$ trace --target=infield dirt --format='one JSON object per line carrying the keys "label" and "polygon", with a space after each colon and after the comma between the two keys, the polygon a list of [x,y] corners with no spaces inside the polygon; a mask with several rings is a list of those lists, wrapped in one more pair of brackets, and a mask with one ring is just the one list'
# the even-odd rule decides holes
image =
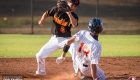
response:
{"label": "infield dirt", "polygon": [[[67,58],[66,59],[63,63],[59,65],[55,63],[56,57],[50,58],[50,57],[46,59],[46,67],[47,75],[43,77],[35,77],[33,76],[35,73],[37,66],[36,59],[34,58],[0,58],[0,80],[2,80],[2,77],[7,75],[10,76],[23,76],[23,79],[26,80],[79,80],[76,78],[71,78],[69,77],[73,74],[73,70],[71,57]],[[103,70],[104,71],[106,76],[106,80],[127,80],[130,76],[134,76],[138,79],[135,80],[140,80],[140,57],[101,57],[99,65]],[[87,79],[85,80],[89,80],[91,79]]]}

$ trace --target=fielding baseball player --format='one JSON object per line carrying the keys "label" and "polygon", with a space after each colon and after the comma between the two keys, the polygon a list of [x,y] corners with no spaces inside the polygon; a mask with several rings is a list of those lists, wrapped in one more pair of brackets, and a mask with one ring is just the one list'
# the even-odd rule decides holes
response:
{"label": "fielding baseball player", "polygon": [[[43,25],[46,18],[50,16],[53,17],[52,27],[51,30],[52,36],[48,42],[44,45],[36,55],[37,63],[38,65],[37,70],[35,76],[42,75],[46,75],[45,62],[45,58],[46,58],[55,51],[59,49],[62,49],[64,46],[67,40],[71,38],[71,27],[77,27],[78,25],[78,18],[77,14],[74,13],[74,12],[79,4],[80,3],[79,0],[71,0],[63,1],[65,0],[60,0],[57,2],[57,6],[55,6],[48,10],[42,15],[41,20],[37,23],[41,26]],[[77,68],[76,68],[74,60],[75,60],[76,51],[75,49],[75,45],[76,47],[75,43],[73,43],[70,48],[69,51],[72,56],[74,70],[76,71],[79,69]]]}
{"label": "fielding baseball player", "polygon": [[101,51],[101,45],[98,40],[98,36],[101,31],[102,33],[103,28],[103,24],[101,20],[98,18],[94,18],[89,21],[89,27],[88,25],[89,31],[85,30],[82,30],[76,33],[72,38],[67,41],[63,49],[63,52],[60,58],[59,56],[56,60],[56,61],[58,64],[64,61],[65,59],[66,54],[69,49],[69,48],[73,42],[77,41],[78,42],[77,46],[76,59],[76,63],[79,69],[79,73],[80,72],[82,77],[81,78],[84,76],[89,76],[93,78],[93,80],[105,80],[105,75],[101,68],[99,68],[98,64],[100,59]]}

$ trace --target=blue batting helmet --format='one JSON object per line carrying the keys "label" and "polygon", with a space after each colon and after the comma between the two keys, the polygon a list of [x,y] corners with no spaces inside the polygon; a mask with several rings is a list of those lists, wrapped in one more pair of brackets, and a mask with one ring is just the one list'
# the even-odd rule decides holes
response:
{"label": "blue batting helmet", "polygon": [[103,28],[103,24],[101,19],[97,18],[92,18],[89,22],[89,26],[88,27],[89,31],[91,31],[93,33],[97,34],[101,32],[102,32]]}

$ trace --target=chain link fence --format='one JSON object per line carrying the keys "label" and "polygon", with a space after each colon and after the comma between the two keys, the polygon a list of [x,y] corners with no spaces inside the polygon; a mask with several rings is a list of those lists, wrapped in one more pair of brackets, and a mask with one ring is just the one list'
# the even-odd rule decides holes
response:
{"label": "chain link fence", "polygon": [[[48,9],[56,5],[57,0],[0,0],[0,33],[3,34],[47,34],[51,34],[51,30],[50,32],[52,22],[52,18],[50,16],[49,18],[45,20],[45,24],[42,27],[38,25],[38,21],[39,21],[43,13]],[[138,0],[98,0],[98,17],[102,19],[104,24],[104,31],[101,33],[104,34],[140,34],[140,1]],[[87,29],[88,23],[91,18],[96,17],[97,13],[96,11],[97,0],[80,0],[80,5],[75,12],[79,15],[79,26],[76,28],[72,28],[72,34],[73,34],[82,29]],[[32,16],[31,12],[32,14],[33,12],[33,18]],[[32,22],[32,18],[33,20],[33,25]]]}

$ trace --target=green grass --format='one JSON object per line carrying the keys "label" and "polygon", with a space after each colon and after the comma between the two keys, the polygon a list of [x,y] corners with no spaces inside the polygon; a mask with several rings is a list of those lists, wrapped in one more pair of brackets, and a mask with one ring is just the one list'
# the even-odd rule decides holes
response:
{"label": "green grass", "polygon": [[[49,35],[27,35],[13,34],[15,35],[11,34],[10,35],[8,34],[1,34],[0,37],[0,57],[35,57],[36,54],[44,44],[48,41],[51,36]],[[61,50],[59,50],[52,55],[50,56],[59,56],[61,52]]]}
{"label": "green grass", "polygon": [[[17,57],[35,57],[36,54],[45,43],[50,39],[51,35],[30,35],[14,34],[0,34],[0,56],[1,58],[6,57],[14,58]],[[140,36],[138,35],[101,35],[100,34],[99,39],[102,45],[102,55],[100,56],[104,57],[109,56],[109,57],[116,56],[136,56],[140,57]],[[59,50],[57,51],[51,55],[49,56],[51,57],[55,57],[60,55],[62,50]],[[66,56],[71,56],[68,52],[68,55]]]}
{"label": "green grass", "polygon": [[100,39],[101,45],[102,43],[102,49],[103,47],[102,52],[102,56],[139,56],[140,58],[140,36],[138,35],[103,35],[99,37]]}

